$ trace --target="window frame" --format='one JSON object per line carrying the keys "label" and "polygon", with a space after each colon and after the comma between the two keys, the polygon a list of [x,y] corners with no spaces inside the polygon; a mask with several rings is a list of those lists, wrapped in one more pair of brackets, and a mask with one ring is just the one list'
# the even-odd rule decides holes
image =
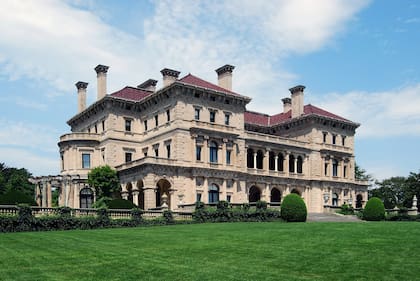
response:
{"label": "window frame", "polygon": [[[91,167],[91,154],[89,153],[82,153],[82,169],[90,169]],[[87,160],[84,158],[87,157]]]}

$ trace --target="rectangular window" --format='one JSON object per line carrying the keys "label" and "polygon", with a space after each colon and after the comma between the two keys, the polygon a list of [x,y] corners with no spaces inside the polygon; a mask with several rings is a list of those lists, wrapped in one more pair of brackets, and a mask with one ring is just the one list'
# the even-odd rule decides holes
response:
{"label": "rectangular window", "polygon": [[160,149],[156,148],[154,150],[155,154],[155,157],[159,157],[159,150]]}
{"label": "rectangular window", "polygon": [[327,133],[325,132],[323,132],[323,143],[326,143],[327,141]]}
{"label": "rectangular window", "polygon": [[229,202],[230,204],[231,200],[231,195],[227,195],[227,202]]}
{"label": "rectangular window", "polygon": [[231,150],[226,150],[226,164],[229,165],[231,164]]}
{"label": "rectangular window", "polygon": [[201,161],[201,146],[196,146],[196,159],[197,161]]}
{"label": "rectangular window", "polygon": [[90,154],[84,153],[82,155],[82,168],[87,169],[91,167],[90,158]]}
{"label": "rectangular window", "polygon": [[214,111],[210,111],[210,122],[214,123],[215,121],[216,112]]}
{"label": "rectangular window", "polygon": [[336,135],[332,135],[332,144],[336,144]]}
{"label": "rectangular window", "polygon": [[158,115],[155,115],[154,120],[155,118],[155,127],[157,127],[159,125],[158,120]]}
{"label": "rectangular window", "polygon": [[344,166],[343,169],[343,177],[346,178],[347,176],[347,166]]}
{"label": "rectangular window", "polygon": [[97,124],[96,123],[94,129],[95,127],[95,133],[99,133],[98,132]]}
{"label": "rectangular window", "polygon": [[199,108],[195,108],[194,113],[194,119],[196,120],[200,120],[200,109]]}
{"label": "rectangular window", "polygon": [[131,162],[132,160],[132,153],[126,152],[125,155],[125,162]]}
{"label": "rectangular window", "polygon": [[342,136],[342,146],[345,146],[345,142],[346,136]]}
{"label": "rectangular window", "polygon": [[169,108],[166,112],[167,120],[167,122],[169,122],[171,118],[170,117],[170,112]]}
{"label": "rectangular window", "polygon": [[196,202],[201,202],[202,193],[201,195],[201,193],[197,193],[196,196]]}
{"label": "rectangular window", "polygon": [[131,132],[131,124],[132,120],[128,119],[125,119],[125,131],[127,132]]}
{"label": "rectangular window", "polygon": [[225,120],[224,121],[225,125],[230,125],[230,114],[225,114]]}
{"label": "rectangular window", "polygon": [[144,152],[144,157],[147,157],[148,155],[147,151]]}
{"label": "rectangular window", "polygon": [[103,120],[102,123],[102,131],[105,131],[105,120]]}
{"label": "rectangular window", "polygon": [[168,159],[171,158],[171,147],[169,143],[167,146],[166,144],[167,156]]}
{"label": "rectangular window", "polygon": [[144,124],[144,130],[147,131],[148,129],[147,119],[146,121],[145,119]]}
{"label": "rectangular window", "polygon": [[328,163],[325,163],[324,166],[324,175],[327,176],[328,176]]}

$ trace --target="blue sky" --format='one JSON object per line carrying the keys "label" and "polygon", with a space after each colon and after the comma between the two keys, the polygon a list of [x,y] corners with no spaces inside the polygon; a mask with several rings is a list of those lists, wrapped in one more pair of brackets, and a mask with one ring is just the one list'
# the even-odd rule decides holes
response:
{"label": "blue sky", "polygon": [[271,1],[240,0],[220,1],[56,1],[52,0],[30,1],[5,0],[0,7],[0,160],[9,166],[24,167],[35,175],[59,174],[59,156],[57,144],[60,135],[70,131],[66,123],[77,111],[77,100],[75,84],[79,80],[88,82],[88,105],[95,101],[96,93],[96,75],[93,69],[97,64],[109,65],[108,90],[112,92],[128,85],[135,86],[149,78],[161,80],[160,70],[165,67],[181,71],[181,75],[192,73],[216,84],[215,69],[227,63],[235,65],[233,87],[235,91],[253,98],[247,109],[273,114],[282,111],[281,99],[289,95],[288,88],[300,84],[306,85],[305,103],[310,103],[362,124],[356,135],[356,162],[376,178],[382,179],[394,176],[405,176],[420,169],[420,70],[418,49],[420,44],[420,3],[416,1],[319,0]]}

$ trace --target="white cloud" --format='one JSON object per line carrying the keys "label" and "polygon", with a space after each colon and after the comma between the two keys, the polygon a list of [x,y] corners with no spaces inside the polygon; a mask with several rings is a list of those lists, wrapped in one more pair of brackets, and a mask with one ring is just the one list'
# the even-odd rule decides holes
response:
{"label": "white cloud", "polygon": [[420,136],[420,84],[415,85],[389,91],[370,93],[365,92],[333,93],[325,95],[321,99],[317,101],[317,104],[328,110],[362,124],[358,131],[358,136],[363,137],[377,137],[410,135],[415,136]]}

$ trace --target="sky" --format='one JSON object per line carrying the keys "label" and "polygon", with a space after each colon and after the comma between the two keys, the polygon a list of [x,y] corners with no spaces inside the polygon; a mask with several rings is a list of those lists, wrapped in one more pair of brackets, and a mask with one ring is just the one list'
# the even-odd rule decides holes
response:
{"label": "sky", "polygon": [[305,85],[305,101],[361,124],[356,133],[355,153],[357,163],[376,179],[380,180],[394,176],[406,176],[411,172],[420,172],[420,5],[418,1],[319,0],[269,1],[241,0],[169,1],[79,0],[69,1],[39,0],[34,1],[2,0],[0,13],[0,161],[11,167],[25,167],[35,176],[59,174],[59,153],[57,143],[60,136],[71,131],[66,122],[77,113],[77,90],[74,84],[78,81],[88,81],[88,106],[96,100],[96,74],[93,68],[99,64],[108,65],[108,92],[111,93],[128,85],[135,86],[150,78],[159,80],[158,87],[162,85],[160,70],[166,67],[181,71],[181,77],[190,73],[217,84],[217,76],[214,70],[227,63],[236,66],[233,75],[233,91],[253,98],[247,109],[275,115],[283,110],[281,99],[290,95],[288,89],[299,84]]}

